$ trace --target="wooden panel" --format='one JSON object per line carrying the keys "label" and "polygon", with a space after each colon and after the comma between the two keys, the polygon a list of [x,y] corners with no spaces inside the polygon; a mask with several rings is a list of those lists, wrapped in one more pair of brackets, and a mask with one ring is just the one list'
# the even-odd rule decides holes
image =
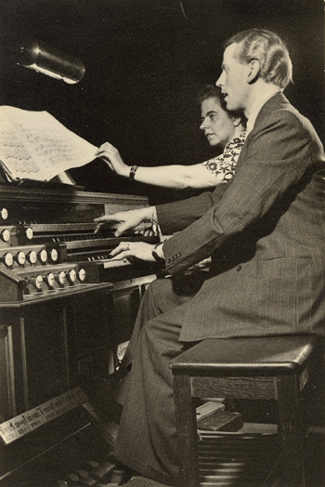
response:
{"label": "wooden panel", "polygon": [[178,449],[180,457],[179,462],[183,467],[181,472],[183,482],[182,486],[187,487],[198,487],[198,458],[197,453],[198,439],[196,419],[196,410],[191,399],[191,386],[189,376],[174,375],[174,394],[176,413],[176,425],[177,431]]}
{"label": "wooden panel", "polygon": [[12,331],[11,326],[1,326],[0,329],[0,422],[3,422],[5,418],[8,418],[16,414],[15,392],[14,381],[14,366],[12,346]]}
{"label": "wooden panel", "polygon": [[138,286],[130,286],[114,293],[114,301],[112,314],[112,318],[114,321],[114,338],[116,344],[122,343],[130,339],[134,325],[141,297],[141,288]]}
{"label": "wooden panel", "polygon": [[191,379],[192,397],[232,397],[240,399],[276,399],[276,383],[274,378],[264,377],[248,378],[242,377],[238,378],[234,377],[225,378],[205,377],[194,377]]}
{"label": "wooden panel", "polygon": [[[30,409],[68,390],[69,386],[69,377],[67,347],[65,331],[64,307],[59,303],[47,303],[46,305],[34,307],[26,313],[22,322],[21,334],[22,340],[21,348],[22,358],[22,377],[17,374],[17,367],[16,370],[16,382],[24,381],[25,408]],[[19,344],[15,343],[17,361],[19,352],[18,348]]]}

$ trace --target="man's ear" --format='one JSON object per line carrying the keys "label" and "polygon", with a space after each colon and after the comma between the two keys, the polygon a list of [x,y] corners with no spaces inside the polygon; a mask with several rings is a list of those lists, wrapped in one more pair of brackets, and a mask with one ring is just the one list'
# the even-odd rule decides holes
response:
{"label": "man's ear", "polygon": [[249,84],[252,84],[258,79],[261,68],[260,63],[256,58],[249,63],[249,71],[247,76],[247,80]]}
{"label": "man's ear", "polygon": [[242,121],[241,117],[233,117],[233,123],[234,127],[238,127],[241,123]]}

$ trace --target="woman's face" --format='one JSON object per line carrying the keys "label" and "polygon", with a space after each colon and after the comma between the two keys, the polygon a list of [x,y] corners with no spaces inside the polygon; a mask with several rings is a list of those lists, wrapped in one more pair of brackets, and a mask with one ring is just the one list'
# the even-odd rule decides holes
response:
{"label": "woman's face", "polygon": [[234,120],[227,112],[221,108],[218,98],[212,97],[214,98],[208,98],[203,101],[201,107],[201,122],[200,129],[203,130],[211,146],[221,145],[223,148],[234,136],[235,131]]}

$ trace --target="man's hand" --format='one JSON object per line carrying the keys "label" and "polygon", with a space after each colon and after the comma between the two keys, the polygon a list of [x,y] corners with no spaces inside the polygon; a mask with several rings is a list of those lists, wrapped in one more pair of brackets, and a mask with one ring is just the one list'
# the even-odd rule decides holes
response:
{"label": "man's hand", "polygon": [[139,260],[149,262],[155,262],[153,255],[152,257],[152,252],[156,246],[143,242],[121,242],[116,248],[111,251],[110,256],[115,258],[122,259],[126,258],[132,262],[132,260]]}
{"label": "man's hand", "polygon": [[153,222],[153,216],[155,207],[144,207],[144,208],[127,211],[123,211],[110,215],[104,215],[95,219],[94,221],[99,224],[98,229],[105,224],[115,223],[119,223],[114,235],[117,237],[129,230],[135,229],[145,222]]}

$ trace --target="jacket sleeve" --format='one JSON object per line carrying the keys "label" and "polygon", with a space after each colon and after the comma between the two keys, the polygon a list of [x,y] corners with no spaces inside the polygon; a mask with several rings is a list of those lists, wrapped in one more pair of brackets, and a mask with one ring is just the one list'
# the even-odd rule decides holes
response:
{"label": "jacket sleeve", "polygon": [[219,248],[229,238],[243,231],[246,227],[262,218],[289,187],[298,182],[311,164],[310,135],[296,114],[288,110],[277,110],[255,124],[254,130],[248,136],[238,163],[235,176],[221,200],[205,212],[201,218],[165,242],[163,248],[166,261],[166,273],[173,274],[179,272],[209,256]]}
{"label": "jacket sleeve", "polygon": [[222,198],[228,186],[231,182],[224,184],[220,184],[215,188],[213,192],[206,191],[198,196],[196,196],[183,200],[165,204],[159,205],[156,206],[158,220],[162,233],[166,235],[170,235],[187,227],[192,223],[202,217],[203,214],[210,208],[218,203]]}

